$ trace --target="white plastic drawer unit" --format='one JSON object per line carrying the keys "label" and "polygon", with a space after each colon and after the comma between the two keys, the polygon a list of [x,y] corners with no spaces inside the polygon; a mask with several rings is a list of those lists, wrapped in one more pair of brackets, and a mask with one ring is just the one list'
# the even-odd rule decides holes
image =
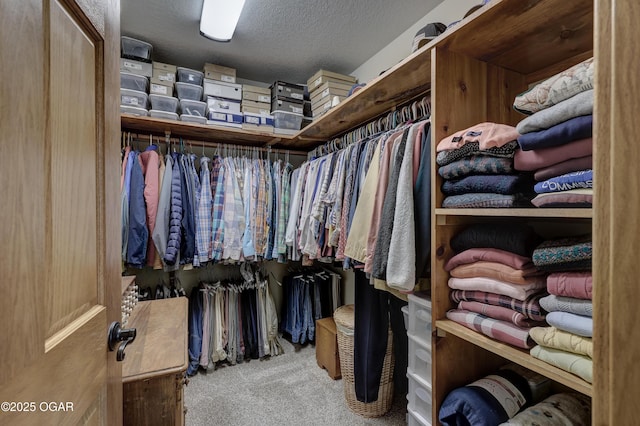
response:
{"label": "white plastic drawer unit", "polygon": [[407,418],[407,422],[408,426],[431,426],[431,419],[425,419],[414,411],[412,409],[408,408]]}
{"label": "white plastic drawer unit", "polygon": [[427,383],[431,384],[432,380],[432,357],[430,348],[423,339],[414,336],[408,333],[408,366],[412,373]]}
{"label": "white plastic drawer unit", "polygon": [[430,347],[431,344],[432,321],[431,312],[431,300],[417,296],[414,294],[408,294],[409,304],[409,326],[408,333],[418,337],[427,342]]}
{"label": "white plastic drawer unit", "polygon": [[408,403],[408,408],[421,417],[426,420],[430,420],[432,417],[432,389],[430,384],[425,382],[413,373],[412,371],[408,370],[407,375],[409,383],[409,391],[407,395]]}

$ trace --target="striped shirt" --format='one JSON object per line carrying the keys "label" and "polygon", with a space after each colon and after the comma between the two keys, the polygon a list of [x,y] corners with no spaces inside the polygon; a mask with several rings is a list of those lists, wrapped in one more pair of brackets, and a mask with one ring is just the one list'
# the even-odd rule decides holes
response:
{"label": "striped shirt", "polygon": [[212,248],[211,259],[216,262],[221,260],[222,256],[224,239],[224,223],[223,219],[224,211],[225,189],[225,168],[223,164],[219,164],[217,170],[215,196],[213,199],[212,212],[212,230],[211,234],[212,238]]}
{"label": "striped shirt", "polygon": [[210,173],[208,165],[210,159],[203,156],[200,160],[200,184],[201,188],[200,195],[197,207],[196,226],[196,239],[197,255],[194,259],[194,266],[196,266],[196,258],[199,263],[204,263],[210,260],[209,254],[211,251],[211,236],[212,220],[211,211],[212,197],[210,181]]}

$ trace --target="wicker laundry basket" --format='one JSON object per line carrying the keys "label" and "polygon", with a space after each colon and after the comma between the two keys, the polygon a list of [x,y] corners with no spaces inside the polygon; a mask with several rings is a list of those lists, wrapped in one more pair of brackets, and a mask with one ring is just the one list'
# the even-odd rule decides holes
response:
{"label": "wicker laundry basket", "polygon": [[364,403],[357,400],[355,391],[354,368],[354,305],[345,305],[338,308],[334,313],[334,319],[336,324],[339,355],[344,391],[348,407],[355,413],[364,417],[379,417],[384,415],[391,409],[394,385],[393,380],[394,361],[393,350],[393,340],[391,331],[389,328],[388,342],[384,359],[377,400],[370,403]]}

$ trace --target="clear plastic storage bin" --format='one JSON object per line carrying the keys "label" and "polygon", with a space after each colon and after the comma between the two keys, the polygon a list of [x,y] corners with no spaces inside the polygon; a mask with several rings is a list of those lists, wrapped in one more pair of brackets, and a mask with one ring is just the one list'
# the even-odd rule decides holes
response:
{"label": "clear plastic storage bin", "polygon": [[429,421],[432,419],[425,419],[414,411],[410,409],[408,409],[407,418],[407,422],[408,426],[431,426],[431,422]]}
{"label": "clear plastic storage bin", "polygon": [[147,77],[130,73],[125,72],[121,72],[120,75],[121,82],[120,85],[121,88],[133,90],[140,91],[147,93],[149,85],[149,81]]}
{"label": "clear plastic storage bin", "polygon": [[204,73],[196,70],[181,67],[177,67],[177,78],[178,82],[183,82],[197,85],[201,86],[203,85]]}
{"label": "clear plastic storage bin", "polygon": [[431,306],[431,301],[425,298],[419,297],[414,294],[408,294],[409,306],[409,326],[408,333],[426,342],[430,347],[432,329]]}
{"label": "clear plastic storage bin", "polygon": [[432,419],[432,390],[431,386],[423,381],[409,370],[408,370],[407,374],[409,385],[409,391],[407,395],[408,403],[408,408],[424,419]]}
{"label": "clear plastic storage bin", "polygon": [[139,59],[145,61],[150,61],[152,49],[152,45],[146,42],[129,37],[125,36],[121,36],[121,46],[122,56],[128,58]]}
{"label": "clear plastic storage bin", "polygon": [[178,98],[163,95],[151,94],[149,98],[151,104],[152,110],[161,111],[171,112],[173,113],[177,112],[178,102]]}
{"label": "clear plastic storage bin", "polygon": [[181,113],[184,115],[189,115],[201,117],[206,117],[206,113],[207,103],[199,101],[184,99],[180,100]]}
{"label": "clear plastic storage bin", "polygon": [[424,344],[422,340],[415,337],[408,333],[408,367],[414,374],[428,383],[432,383],[432,357],[430,348]]}
{"label": "clear plastic storage bin", "polygon": [[159,118],[171,120],[178,120],[178,114],[171,112],[164,111],[150,110],[149,115],[154,118]]}
{"label": "clear plastic storage bin", "polygon": [[122,105],[121,104],[120,109],[120,110],[122,114],[128,114],[136,116],[148,116],[148,112],[146,109],[137,107]]}
{"label": "clear plastic storage bin", "polygon": [[178,97],[181,100],[185,99],[190,100],[200,101],[202,99],[203,87],[193,84],[181,82],[176,82],[175,86]]}
{"label": "clear plastic storage bin", "polygon": [[144,92],[134,90],[126,89],[121,89],[121,105],[132,106],[142,108],[147,108],[147,103],[148,95]]}
{"label": "clear plastic storage bin", "polygon": [[281,129],[292,130],[300,130],[303,116],[302,114],[297,114],[284,111],[273,111],[272,114],[274,117],[274,127]]}
{"label": "clear plastic storage bin", "polygon": [[184,122],[187,122],[201,124],[207,124],[207,117],[203,116],[190,115],[186,114],[182,114],[181,116],[180,114],[180,120]]}

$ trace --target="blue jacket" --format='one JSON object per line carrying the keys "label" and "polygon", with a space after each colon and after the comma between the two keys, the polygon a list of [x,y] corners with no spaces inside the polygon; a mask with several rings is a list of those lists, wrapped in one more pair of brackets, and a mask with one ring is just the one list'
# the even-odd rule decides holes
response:
{"label": "blue jacket", "polygon": [[193,200],[193,193],[194,189],[191,180],[190,171],[188,163],[188,159],[186,155],[181,155],[180,164],[180,176],[182,195],[182,233],[183,241],[180,247],[180,264],[188,264],[192,262],[195,252],[195,224]]}
{"label": "blue jacket", "polygon": [[129,209],[129,230],[127,238],[127,251],[126,262],[131,266],[137,268],[142,268],[146,262],[147,245],[149,236],[146,220],[146,207],[144,195],[145,182],[141,166],[138,159],[138,153],[135,153],[131,170]]}
{"label": "blue jacket", "polygon": [[179,257],[182,236],[181,235],[181,224],[183,215],[181,178],[180,163],[180,154],[172,153],[173,163],[173,170],[171,188],[171,200],[169,226],[169,232],[167,246],[164,259],[167,265],[175,265]]}

